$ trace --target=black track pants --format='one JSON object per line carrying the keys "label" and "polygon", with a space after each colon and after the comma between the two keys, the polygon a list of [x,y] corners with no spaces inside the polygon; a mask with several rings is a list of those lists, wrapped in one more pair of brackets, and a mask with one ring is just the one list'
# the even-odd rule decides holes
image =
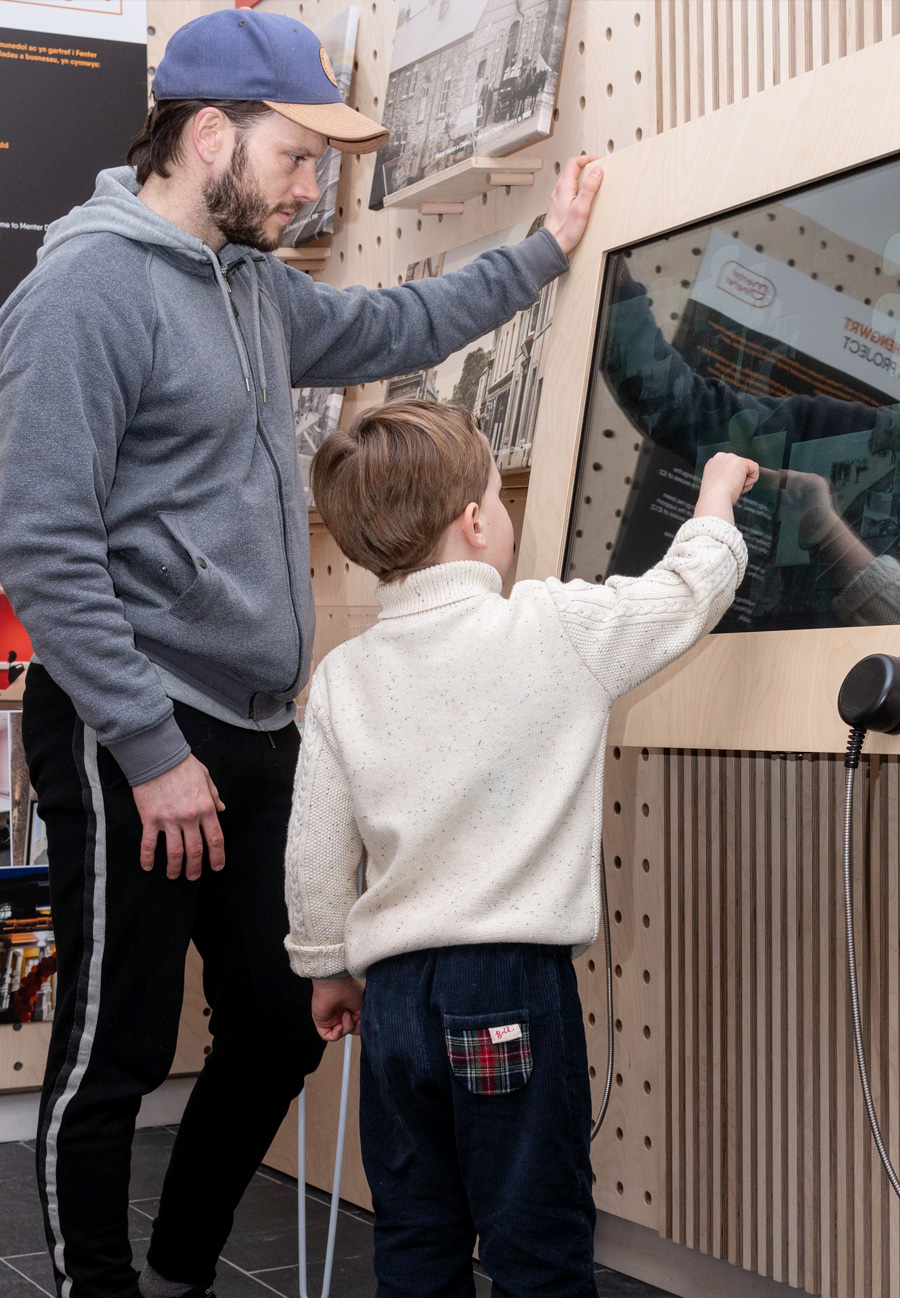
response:
{"label": "black track pants", "polygon": [[150,873],[139,868],[140,822],[130,788],[114,760],[77,717],[70,701],[42,666],[29,670],[24,703],[24,738],[31,775],[48,835],[52,913],[58,952],[58,1000],[44,1085],[38,1143],[38,1170],[48,1238],[61,1298],[136,1298],[138,1288],[126,1231],[131,1139],[141,1098],[165,1080],[174,1054],[183,992],[183,965],[191,938],[201,953],[214,1044],[192,1094],[176,1139],[150,1247],[149,1261],[166,1279],[210,1284],[236,1206],[306,1075],[317,1067],[324,1048],[309,1018],[310,984],[292,974],[283,945],[287,922],[284,899],[283,859],[299,737],[293,724],[270,735],[233,727],[176,702],[176,716],[195,756],[207,766],[227,808],[221,815],[227,863],[219,874],[205,866],[200,881],[167,880],[163,852]]}

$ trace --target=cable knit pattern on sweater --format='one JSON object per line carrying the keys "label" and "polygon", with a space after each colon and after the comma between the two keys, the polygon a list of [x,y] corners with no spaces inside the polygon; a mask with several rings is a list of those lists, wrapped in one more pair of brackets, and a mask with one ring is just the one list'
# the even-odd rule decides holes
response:
{"label": "cable knit pattern on sweater", "polygon": [[[709,516],[684,523],[662,562],[640,578],[613,577],[599,587],[580,581],[522,582],[503,600],[499,574],[489,565],[467,562],[436,565],[376,591],[382,609],[377,626],[326,655],[312,680],[288,839],[286,891],[290,921],[287,949],[297,974],[324,978],[345,968],[358,975],[376,960],[407,951],[470,943],[533,942],[588,947],[598,932],[603,757],[610,703],[685,651],[723,616],[745,571],[746,549],[737,529]],[[365,862],[365,892],[356,898],[359,859]]]}

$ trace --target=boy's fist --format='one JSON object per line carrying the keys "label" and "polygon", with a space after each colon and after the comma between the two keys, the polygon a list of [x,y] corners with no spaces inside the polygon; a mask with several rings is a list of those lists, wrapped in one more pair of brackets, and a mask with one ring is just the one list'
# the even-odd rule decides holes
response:
{"label": "boy's fist", "polygon": [[726,491],[733,506],[739,498],[753,487],[759,478],[759,465],[750,459],[728,452],[718,452],[705,465],[701,481],[701,492],[709,489]]}
{"label": "boy's fist", "polygon": [[359,1033],[360,1013],[363,988],[360,982],[349,975],[343,978],[311,980],[313,987],[311,1009],[312,1018],[318,1034],[326,1041],[337,1041],[346,1035]]}

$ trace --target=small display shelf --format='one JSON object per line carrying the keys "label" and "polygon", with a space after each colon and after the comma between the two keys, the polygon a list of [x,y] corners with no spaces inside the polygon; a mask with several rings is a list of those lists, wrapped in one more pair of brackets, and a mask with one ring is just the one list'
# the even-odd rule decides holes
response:
{"label": "small display shelf", "polygon": [[487,189],[503,186],[533,186],[535,174],[542,166],[542,159],[514,156],[502,158],[474,157],[467,159],[403,189],[385,196],[384,207],[413,208],[425,215],[462,213],[462,203]]}
{"label": "small display shelf", "polygon": [[295,248],[287,247],[280,247],[274,250],[274,255],[287,264],[297,269],[311,273],[318,272],[325,269],[327,261],[331,256],[330,237],[327,242],[312,243]]}

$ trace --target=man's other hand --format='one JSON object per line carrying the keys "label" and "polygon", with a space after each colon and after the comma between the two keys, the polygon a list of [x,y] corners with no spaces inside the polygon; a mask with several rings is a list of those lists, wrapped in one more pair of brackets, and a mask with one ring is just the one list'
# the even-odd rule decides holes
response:
{"label": "man's other hand", "polygon": [[336,1041],[347,1035],[359,1034],[360,1012],[363,991],[362,984],[351,976],[341,978],[312,980],[313,989],[311,1007],[313,1022],[320,1037],[329,1042]]}
{"label": "man's other hand", "polygon": [[191,754],[180,763],[161,775],[133,788],[133,793],[143,827],[140,854],[141,868],[148,871],[152,869],[159,834],[165,834],[167,853],[167,877],[174,879],[180,876],[183,864],[188,880],[200,878],[205,839],[211,869],[220,870],[225,864],[224,839],[217,813],[224,810],[224,805],[206,767]]}
{"label": "man's other hand", "polygon": [[553,234],[566,256],[578,245],[585,231],[592,204],[602,182],[603,172],[596,156],[585,155],[569,158],[550,197],[545,223],[545,227]]}

